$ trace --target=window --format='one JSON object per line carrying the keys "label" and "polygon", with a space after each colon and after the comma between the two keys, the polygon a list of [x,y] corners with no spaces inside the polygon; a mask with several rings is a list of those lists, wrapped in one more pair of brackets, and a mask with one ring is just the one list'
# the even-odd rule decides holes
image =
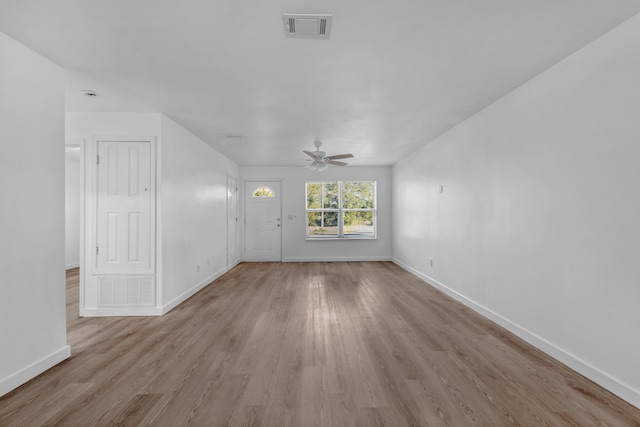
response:
{"label": "window", "polygon": [[317,239],[326,238],[376,238],[376,183],[372,181],[336,181],[334,182],[306,182],[307,238]]}
{"label": "window", "polygon": [[275,197],[275,196],[274,192],[270,189],[266,187],[260,187],[255,190],[255,191],[252,196],[255,197]]}

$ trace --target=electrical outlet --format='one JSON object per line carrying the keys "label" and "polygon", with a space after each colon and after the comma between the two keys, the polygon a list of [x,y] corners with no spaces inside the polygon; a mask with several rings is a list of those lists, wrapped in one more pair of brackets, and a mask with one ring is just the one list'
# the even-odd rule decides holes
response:
{"label": "electrical outlet", "polygon": [[210,266],[210,258],[207,258],[207,266]]}
{"label": "electrical outlet", "polygon": [[196,265],[196,272],[200,272],[200,265],[198,265],[200,264]]}
{"label": "electrical outlet", "polygon": [[431,258],[429,258],[430,267],[433,267],[433,259]]}

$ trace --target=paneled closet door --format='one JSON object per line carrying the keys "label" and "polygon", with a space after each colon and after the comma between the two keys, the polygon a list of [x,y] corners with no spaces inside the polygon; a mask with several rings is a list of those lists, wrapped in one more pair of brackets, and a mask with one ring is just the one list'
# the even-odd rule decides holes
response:
{"label": "paneled closet door", "polygon": [[97,174],[97,207],[96,273],[153,273],[154,240],[153,217],[155,213],[155,175],[152,160],[152,151],[151,142],[105,141],[98,141]]}

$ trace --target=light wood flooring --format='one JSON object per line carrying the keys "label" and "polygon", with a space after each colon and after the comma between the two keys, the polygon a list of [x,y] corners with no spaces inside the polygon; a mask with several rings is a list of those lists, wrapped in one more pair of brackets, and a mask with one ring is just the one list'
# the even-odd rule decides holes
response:
{"label": "light wood flooring", "polygon": [[243,263],[163,317],[113,318],[78,318],[78,270],[70,271],[67,278],[68,302],[68,343],[73,347],[71,358],[0,399],[0,426],[76,425],[241,426],[492,426],[640,426],[640,411],[389,262],[350,263]]}

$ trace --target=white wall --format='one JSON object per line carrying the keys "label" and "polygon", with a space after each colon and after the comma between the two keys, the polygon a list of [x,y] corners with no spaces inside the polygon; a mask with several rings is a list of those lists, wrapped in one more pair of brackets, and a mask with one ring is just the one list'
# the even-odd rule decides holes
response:
{"label": "white wall", "polygon": [[[303,163],[300,167],[241,167],[241,174],[243,181],[252,180],[282,180],[282,251],[283,261],[374,260],[391,260],[391,167],[385,166],[359,167],[350,166],[340,167],[332,167],[322,172],[314,172],[305,168]],[[306,241],[305,186],[305,181],[321,181],[325,180],[370,180],[377,181],[378,206],[377,211],[377,240]],[[244,190],[240,202],[244,207]],[[296,219],[289,219],[289,215],[294,216]]]}
{"label": "white wall", "polygon": [[80,178],[79,149],[66,147],[65,153],[65,269],[75,268],[79,266],[80,247]]}
{"label": "white wall", "polygon": [[393,167],[394,191],[393,255],[395,260],[631,402],[640,407],[640,311],[637,306],[640,301],[640,189],[640,78],[640,17],[634,18],[550,69]]}
{"label": "white wall", "polygon": [[227,271],[227,175],[239,178],[238,166],[166,116],[162,116],[161,193],[160,202],[161,210],[162,256],[162,303],[166,312]]}
{"label": "white wall", "polygon": [[105,112],[67,112],[65,117],[66,129],[66,136],[68,140],[78,141],[81,140],[90,141],[92,136],[157,136],[160,131],[161,114],[157,113],[127,113]]}
{"label": "white wall", "polygon": [[70,356],[70,349],[66,344],[64,244],[64,72],[56,65],[4,35],[0,34],[0,106],[0,203],[0,331],[0,396]]}

